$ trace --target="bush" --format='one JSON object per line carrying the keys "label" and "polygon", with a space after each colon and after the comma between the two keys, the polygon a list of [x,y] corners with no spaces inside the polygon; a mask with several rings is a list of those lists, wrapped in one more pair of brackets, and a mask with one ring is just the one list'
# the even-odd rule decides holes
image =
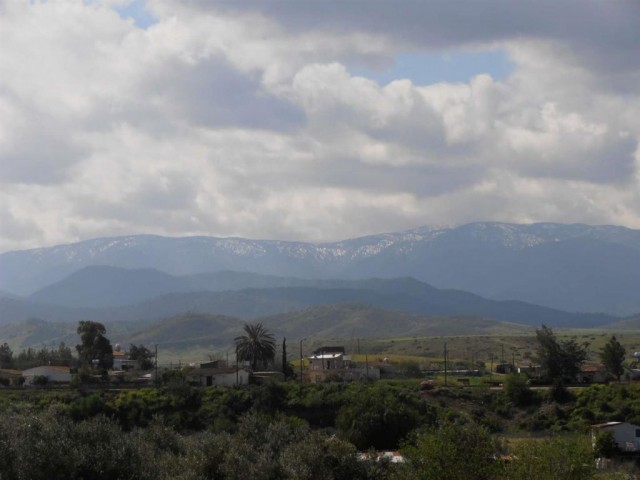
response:
{"label": "bush", "polygon": [[587,436],[575,437],[556,437],[541,439],[533,439],[522,442],[513,450],[514,460],[506,464],[502,478],[510,480],[586,480],[593,477],[595,473],[595,465],[590,440]]}
{"label": "bush", "polygon": [[527,406],[534,402],[535,394],[529,387],[527,375],[521,374],[509,374],[505,380],[504,385],[504,392],[511,402],[518,406]]}
{"label": "bush", "polygon": [[49,382],[49,380],[47,376],[41,375],[35,375],[32,380],[32,384],[38,386],[46,386]]}
{"label": "bush", "polygon": [[344,438],[362,450],[373,448],[380,450],[397,448],[401,440],[421,423],[429,420],[428,414],[423,416],[410,397],[395,394],[391,389],[380,386],[376,386],[360,394],[356,394],[340,408],[336,420],[336,426]]}
{"label": "bush", "polygon": [[606,458],[610,458],[620,451],[619,447],[613,436],[612,432],[608,431],[603,431],[598,433],[595,440],[594,450],[595,456],[600,456]]}
{"label": "bush", "polygon": [[499,478],[499,464],[494,460],[499,452],[498,446],[487,430],[472,422],[460,422],[444,422],[436,428],[419,435],[414,445],[409,446],[402,450],[407,459],[407,463],[402,466],[401,478],[415,478],[423,480],[454,480],[472,478],[476,480],[486,480]]}

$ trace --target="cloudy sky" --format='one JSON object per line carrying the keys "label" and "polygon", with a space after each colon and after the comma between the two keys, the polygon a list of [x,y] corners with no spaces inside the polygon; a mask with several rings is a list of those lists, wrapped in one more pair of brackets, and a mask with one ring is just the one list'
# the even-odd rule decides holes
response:
{"label": "cloudy sky", "polygon": [[541,221],[617,224],[640,229],[640,2],[633,0],[438,1],[348,0],[146,0],[0,0],[0,252],[122,234],[205,235],[316,241],[328,241],[431,224],[454,224],[485,220],[525,223]]}

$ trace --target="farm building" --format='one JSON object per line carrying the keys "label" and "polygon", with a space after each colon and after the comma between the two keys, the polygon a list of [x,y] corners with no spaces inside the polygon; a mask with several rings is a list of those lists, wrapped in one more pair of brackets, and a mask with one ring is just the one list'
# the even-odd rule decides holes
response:
{"label": "farm building", "polygon": [[22,376],[25,380],[25,385],[33,385],[35,380],[39,378],[46,378],[45,382],[50,383],[70,383],[72,379],[69,367],[61,366],[39,366],[23,371]]}
{"label": "farm building", "polygon": [[611,432],[613,438],[622,452],[640,452],[640,426],[625,422],[609,422],[605,423],[592,425],[592,436],[594,443],[597,435],[601,432]]}

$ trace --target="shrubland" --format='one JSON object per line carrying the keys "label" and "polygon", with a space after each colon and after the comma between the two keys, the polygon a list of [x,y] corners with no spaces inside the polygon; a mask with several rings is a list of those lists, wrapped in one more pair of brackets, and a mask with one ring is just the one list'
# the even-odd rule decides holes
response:
{"label": "shrubland", "polygon": [[[0,479],[176,478],[181,479],[237,478],[292,479],[338,478],[351,479],[480,479],[593,478],[594,456],[587,432],[590,423],[615,419],[632,421],[640,416],[640,389],[626,385],[594,386],[570,392],[560,403],[551,391],[532,390],[519,376],[507,379],[504,390],[443,386],[424,392],[417,381],[383,381],[374,383],[276,384],[231,388],[178,385],[128,390],[85,389],[81,390],[0,390]],[[375,451],[400,449],[407,462],[398,465],[376,460]]]}

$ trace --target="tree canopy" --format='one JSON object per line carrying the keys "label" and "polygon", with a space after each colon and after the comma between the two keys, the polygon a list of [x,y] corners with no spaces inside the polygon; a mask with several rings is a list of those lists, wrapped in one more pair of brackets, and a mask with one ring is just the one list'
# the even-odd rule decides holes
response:
{"label": "tree canopy", "polygon": [[560,379],[564,381],[575,381],[577,375],[580,371],[581,366],[587,357],[587,346],[578,344],[575,340],[558,340],[550,327],[542,325],[541,328],[536,330],[536,336],[538,343],[537,356],[544,374],[551,379]]}
{"label": "tree canopy", "polygon": [[137,346],[134,344],[130,344],[129,353],[129,358],[132,360],[137,361],[141,370],[150,370],[154,365],[154,360],[155,354],[149,349],[142,344]]}
{"label": "tree canopy", "polygon": [[5,341],[0,347],[0,368],[13,368],[14,362],[13,353],[9,345]]}
{"label": "tree canopy", "polygon": [[113,366],[113,350],[110,342],[106,336],[106,329],[102,323],[91,321],[80,321],[77,328],[77,332],[81,339],[81,344],[76,346],[79,356],[80,363],[83,365],[96,366],[101,369],[107,370]]}
{"label": "tree canopy", "polygon": [[605,344],[600,353],[600,359],[607,371],[619,380],[624,371],[623,363],[625,359],[626,351],[624,347],[620,343],[615,336],[612,336],[609,341]]}
{"label": "tree canopy", "polygon": [[245,324],[243,328],[244,334],[239,336],[234,339],[237,352],[238,360],[243,361],[248,361],[254,371],[260,366],[264,367],[275,358],[275,340],[274,335],[266,330],[261,322],[254,324]]}

